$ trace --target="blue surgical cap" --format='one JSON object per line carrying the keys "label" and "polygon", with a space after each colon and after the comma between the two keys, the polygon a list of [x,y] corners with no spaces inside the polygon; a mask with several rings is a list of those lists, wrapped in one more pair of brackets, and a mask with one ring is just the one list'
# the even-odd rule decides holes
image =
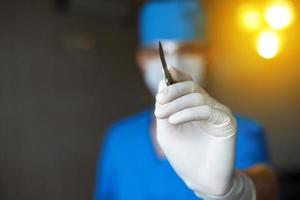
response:
{"label": "blue surgical cap", "polygon": [[146,46],[151,45],[159,40],[168,40],[185,41],[204,40],[204,34],[205,16],[202,8],[199,3],[199,0],[162,0],[158,1],[152,0],[145,3],[141,10],[139,22],[140,41],[142,46]]}

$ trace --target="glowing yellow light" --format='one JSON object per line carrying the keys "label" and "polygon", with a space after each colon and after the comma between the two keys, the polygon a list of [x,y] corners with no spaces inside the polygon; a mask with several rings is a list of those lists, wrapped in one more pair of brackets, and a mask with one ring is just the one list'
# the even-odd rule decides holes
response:
{"label": "glowing yellow light", "polygon": [[252,5],[247,5],[247,4],[240,7],[239,12],[239,17],[241,21],[243,27],[247,29],[248,30],[256,30],[261,27],[262,22],[260,13],[257,9],[257,8]]}
{"label": "glowing yellow light", "polygon": [[279,48],[279,39],[278,35],[274,32],[270,31],[263,31],[259,36],[257,42],[257,51],[260,56],[264,58],[269,59],[273,58],[278,54]]}
{"label": "glowing yellow light", "polygon": [[290,2],[281,0],[283,1],[274,1],[267,9],[265,15],[266,20],[271,27],[275,29],[282,29],[287,27],[292,23],[294,19],[294,15],[295,15],[293,6]]}

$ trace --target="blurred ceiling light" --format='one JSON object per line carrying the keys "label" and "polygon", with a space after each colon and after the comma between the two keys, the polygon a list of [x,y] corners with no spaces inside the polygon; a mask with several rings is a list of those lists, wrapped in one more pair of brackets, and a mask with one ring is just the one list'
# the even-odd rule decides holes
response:
{"label": "blurred ceiling light", "polygon": [[257,51],[260,56],[266,59],[270,59],[275,57],[278,54],[279,50],[279,38],[277,34],[275,32],[271,31],[264,31],[260,33],[260,34],[257,41]]}
{"label": "blurred ceiling light", "polygon": [[258,9],[253,5],[249,4],[244,4],[246,5],[241,6],[238,13],[239,13],[239,18],[241,21],[241,25],[247,30],[256,30],[260,28],[262,24],[261,15]]}
{"label": "blurred ceiling light", "polygon": [[282,0],[278,1],[273,1],[266,10],[265,14],[265,18],[268,23],[272,28],[277,29],[282,29],[288,27],[293,21],[295,17],[294,7],[291,2],[290,2],[286,0]]}

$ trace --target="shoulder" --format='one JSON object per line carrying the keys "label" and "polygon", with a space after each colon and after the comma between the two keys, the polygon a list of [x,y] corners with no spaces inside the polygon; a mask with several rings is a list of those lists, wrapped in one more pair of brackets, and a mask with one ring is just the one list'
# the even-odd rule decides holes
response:
{"label": "shoulder", "polygon": [[121,162],[127,162],[129,158],[125,155],[131,155],[131,156],[135,153],[138,146],[145,146],[145,140],[147,140],[147,135],[149,128],[152,116],[152,110],[149,109],[124,118],[112,124],[109,129],[108,129],[104,138],[102,141],[102,157],[106,158],[112,162],[120,163]]}
{"label": "shoulder", "polygon": [[147,124],[151,119],[152,115],[152,111],[151,109],[147,109],[129,116],[123,118],[113,123],[108,130],[110,132],[121,132],[134,130],[141,126],[143,126]]}
{"label": "shoulder", "polygon": [[264,132],[264,128],[263,127],[259,122],[255,120],[237,113],[238,114],[234,114],[235,117],[237,122],[238,130],[239,133],[244,133],[259,134]]}
{"label": "shoulder", "polygon": [[254,165],[258,163],[268,163],[269,159],[267,147],[267,140],[265,132],[263,126],[257,121],[239,114],[235,114],[236,119],[238,128],[237,141],[237,150],[236,161],[237,159],[236,166],[242,169],[247,168]]}
{"label": "shoulder", "polygon": [[121,119],[114,123],[109,127],[107,131],[105,141],[103,142],[121,141],[136,140],[138,135],[142,135],[149,126],[151,121],[152,115],[152,109],[147,109],[129,116]]}
{"label": "shoulder", "polygon": [[254,120],[244,116],[238,115],[236,118],[238,127],[237,138],[237,147],[245,150],[253,149],[251,150],[256,149],[255,151],[266,151],[267,145],[267,136],[263,127],[261,124]]}

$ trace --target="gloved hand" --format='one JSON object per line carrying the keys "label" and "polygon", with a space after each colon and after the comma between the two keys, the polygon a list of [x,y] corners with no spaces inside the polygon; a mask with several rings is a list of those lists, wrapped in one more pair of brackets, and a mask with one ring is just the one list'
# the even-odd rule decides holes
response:
{"label": "gloved hand", "polygon": [[[255,198],[255,192],[252,181],[242,173],[234,171],[236,136],[237,129],[235,119],[228,108],[221,104],[211,97],[198,85],[194,82],[190,76],[174,68],[170,67],[171,74],[176,83],[167,87],[163,80],[160,82],[159,91],[156,97],[156,102],[155,115],[157,119],[157,140],[166,157],[176,172],[189,188],[193,190],[198,196],[208,199],[247,199]],[[249,196],[249,191],[244,191],[246,186],[252,189]]]}

